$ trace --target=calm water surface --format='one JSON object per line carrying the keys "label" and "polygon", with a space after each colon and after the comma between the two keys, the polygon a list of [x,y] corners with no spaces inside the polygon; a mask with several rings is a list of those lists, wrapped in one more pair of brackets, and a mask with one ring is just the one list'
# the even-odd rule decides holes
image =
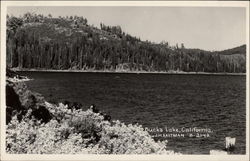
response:
{"label": "calm water surface", "polygon": [[111,115],[113,119],[117,119],[127,124],[132,123],[139,123],[145,127],[154,128],[172,127],[177,128],[191,128],[195,127],[202,128],[210,128],[213,132],[207,137],[178,137],[180,138],[167,137],[169,150],[170,149],[187,154],[208,154],[210,149],[222,149],[225,147],[224,142],[226,136],[236,137],[236,148],[235,153],[240,154],[245,154],[246,102],[245,104],[246,96],[246,76],[194,75],[178,75],[156,74],[127,74],[105,73],[77,73],[43,72],[24,72],[20,73],[35,79],[26,83],[31,90],[41,93],[49,102],[62,102],[66,100],[82,103],[86,110],[91,104],[95,104],[99,109]]}

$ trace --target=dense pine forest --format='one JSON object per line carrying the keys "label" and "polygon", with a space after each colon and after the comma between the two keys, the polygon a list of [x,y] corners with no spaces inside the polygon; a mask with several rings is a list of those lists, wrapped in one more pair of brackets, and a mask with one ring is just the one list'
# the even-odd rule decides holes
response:
{"label": "dense pine forest", "polygon": [[55,18],[50,15],[46,16],[39,14],[26,13],[23,16],[17,17],[7,15],[7,67],[11,68],[26,69],[44,69],[67,70],[91,70],[114,71],[156,71],[169,72],[174,71],[195,72],[242,73],[246,72],[246,45],[222,51],[208,51],[197,49],[191,49],[185,48],[184,44],[178,44],[171,46],[166,40],[159,44],[148,41],[143,41],[123,31],[120,26],[111,26],[101,23],[99,27],[89,25],[87,19],[83,17],[74,16],[64,17],[59,17]]}

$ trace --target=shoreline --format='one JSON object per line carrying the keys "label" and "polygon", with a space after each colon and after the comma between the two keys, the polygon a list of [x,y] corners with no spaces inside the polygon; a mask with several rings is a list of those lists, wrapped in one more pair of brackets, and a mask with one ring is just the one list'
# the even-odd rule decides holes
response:
{"label": "shoreline", "polygon": [[81,73],[115,73],[120,74],[124,73],[129,74],[170,74],[187,75],[233,75],[246,76],[246,73],[219,73],[201,72],[192,72],[174,71],[167,71],[169,72],[161,71],[131,71],[113,70],[69,70],[71,69],[64,70],[46,69],[26,69],[10,68],[11,70],[19,72],[19,71],[22,72],[64,72]]}
{"label": "shoreline", "polygon": [[34,80],[32,79],[26,78],[22,79],[16,78],[8,78],[5,80],[12,82],[13,83],[24,82]]}

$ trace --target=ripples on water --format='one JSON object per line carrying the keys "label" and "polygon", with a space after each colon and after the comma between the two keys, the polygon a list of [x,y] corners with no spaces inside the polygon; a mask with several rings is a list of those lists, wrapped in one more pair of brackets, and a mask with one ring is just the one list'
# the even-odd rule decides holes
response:
{"label": "ripples on water", "polygon": [[225,147],[224,142],[226,136],[236,137],[236,148],[235,153],[240,154],[245,154],[245,140],[246,106],[245,102],[246,98],[246,76],[240,76],[198,75],[178,75],[156,74],[128,74],[94,73],[63,73],[29,72],[22,72],[35,79],[27,83],[31,90],[38,92],[44,95],[47,100],[53,102],[62,102],[65,100],[82,103],[86,109],[93,103],[101,110],[111,115],[113,119],[118,119],[126,123],[138,123],[150,128],[167,126],[176,128],[187,127],[211,128],[213,131],[209,138],[167,138],[169,149],[189,154],[208,154],[210,149],[222,149]]}

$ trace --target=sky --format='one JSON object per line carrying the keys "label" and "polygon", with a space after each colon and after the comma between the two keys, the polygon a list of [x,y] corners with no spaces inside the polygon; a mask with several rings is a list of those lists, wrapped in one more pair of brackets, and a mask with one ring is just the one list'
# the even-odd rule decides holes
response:
{"label": "sky", "polygon": [[157,43],[164,41],[168,42],[172,45],[184,43],[185,47],[190,48],[198,48],[211,51],[216,50],[222,50],[246,44],[246,12],[245,8],[235,7],[179,7],[153,6],[149,7],[141,6],[136,7],[134,6],[115,6],[111,7],[107,6],[102,6],[88,7],[84,6],[78,7],[72,6],[54,7],[56,6],[47,7],[38,6],[32,7],[20,6],[16,7],[12,6],[7,8],[7,13],[10,15],[17,16],[22,15],[27,12],[33,12],[33,13],[46,15],[50,14],[54,17],[63,16],[82,16],[88,19],[88,24],[99,27],[101,22],[107,25],[119,25],[125,33],[128,33],[133,36],[139,37],[143,40],[148,40]]}

